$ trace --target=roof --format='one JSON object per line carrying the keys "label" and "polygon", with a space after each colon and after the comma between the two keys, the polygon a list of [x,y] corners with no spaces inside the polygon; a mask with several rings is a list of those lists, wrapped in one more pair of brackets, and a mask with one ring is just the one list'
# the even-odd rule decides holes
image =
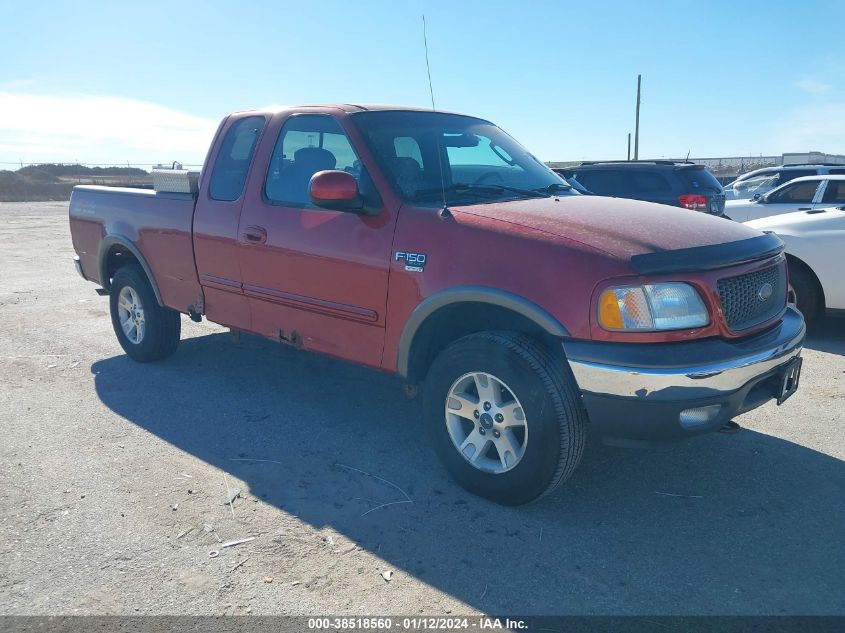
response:
{"label": "roof", "polygon": [[845,180],[845,175],[819,174],[804,176],[793,179],[783,184],[790,184],[798,182],[823,180],[832,180],[841,181]]}
{"label": "roof", "polygon": [[384,104],[341,104],[316,104],[282,105],[275,104],[236,112],[236,114],[255,113],[268,113],[275,114],[281,112],[293,110],[304,110],[312,108],[317,109],[336,109],[341,110],[347,113],[353,113],[365,111],[404,111],[435,112],[445,114],[455,114],[463,116],[472,116],[450,111],[422,107]]}
{"label": "roof", "polygon": [[742,174],[739,178],[746,179],[756,174],[767,173],[776,173],[782,171],[789,171],[807,169],[832,168],[845,168],[845,164],[823,163],[813,163],[811,164],[798,164],[776,165],[760,168]]}
{"label": "roof", "polygon": [[704,165],[690,161],[678,160],[663,160],[657,159],[655,160],[629,160],[607,161],[584,161],[579,164],[555,169],[566,170],[573,169],[579,167],[604,166],[622,166],[626,167],[649,166],[691,167],[704,168]]}

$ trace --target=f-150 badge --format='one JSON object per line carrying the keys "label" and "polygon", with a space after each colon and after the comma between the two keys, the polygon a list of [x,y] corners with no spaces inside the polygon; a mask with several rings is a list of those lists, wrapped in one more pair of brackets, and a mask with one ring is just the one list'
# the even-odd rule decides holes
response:
{"label": "f-150 badge", "polygon": [[405,261],[405,270],[412,272],[423,272],[427,258],[426,254],[397,251],[395,254],[395,261]]}

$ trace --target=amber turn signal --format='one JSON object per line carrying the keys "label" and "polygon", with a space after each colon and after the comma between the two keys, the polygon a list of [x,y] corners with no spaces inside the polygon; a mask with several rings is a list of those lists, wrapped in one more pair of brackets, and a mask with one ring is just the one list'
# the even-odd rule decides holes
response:
{"label": "amber turn signal", "polygon": [[615,291],[611,288],[604,291],[601,295],[599,301],[599,322],[605,328],[615,330],[619,330],[624,328],[624,323]]}

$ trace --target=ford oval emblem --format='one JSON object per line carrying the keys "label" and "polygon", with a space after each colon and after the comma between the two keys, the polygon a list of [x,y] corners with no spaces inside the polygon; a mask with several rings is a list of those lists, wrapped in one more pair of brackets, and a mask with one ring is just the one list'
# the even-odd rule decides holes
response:
{"label": "ford oval emblem", "polygon": [[759,301],[764,302],[768,300],[772,296],[774,289],[771,283],[766,282],[761,285],[758,289],[757,294]]}

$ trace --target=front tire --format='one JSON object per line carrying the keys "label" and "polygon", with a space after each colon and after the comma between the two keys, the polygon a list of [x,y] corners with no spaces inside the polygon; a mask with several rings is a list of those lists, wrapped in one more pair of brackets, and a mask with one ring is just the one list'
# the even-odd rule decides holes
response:
{"label": "front tire", "polygon": [[820,287],[813,274],[801,264],[789,261],[789,302],[795,305],[802,314],[807,324],[813,322],[822,310],[822,296]]}
{"label": "front tire", "polygon": [[430,368],[425,386],[424,411],[434,448],[440,460],[453,477],[470,492],[504,505],[517,505],[535,501],[552,492],[572,475],[581,459],[586,439],[586,417],[574,379],[563,355],[552,353],[539,343],[523,335],[507,332],[483,332],[461,338],[439,354]]}
{"label": "front tire", "polygon": [[152,288],[143,270],[137,264],[130,264],[119,269],[113,277],[110,289],[110,309],[113,328],[121,346],[130,357],[139,362],[149,362],[163,359],[173,354],[178,346],[181,330],[181,320],[179,312],[159,305]]}

